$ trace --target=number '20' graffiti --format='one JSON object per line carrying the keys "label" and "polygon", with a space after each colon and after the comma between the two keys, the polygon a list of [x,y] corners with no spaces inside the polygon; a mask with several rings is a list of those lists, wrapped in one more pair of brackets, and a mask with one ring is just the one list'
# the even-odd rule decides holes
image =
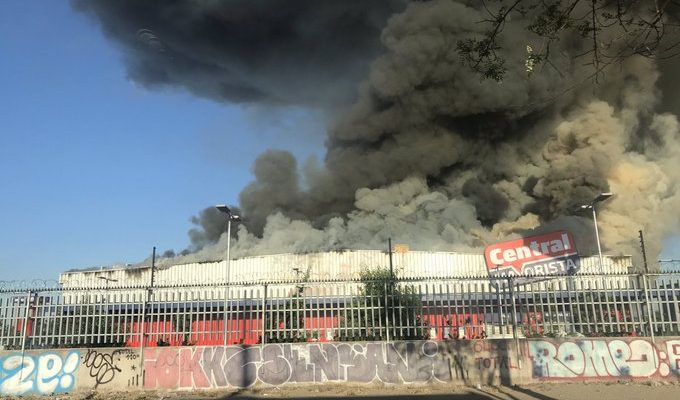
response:
{"label": "number '20' graffiti", "polygon": [[75,383],[75,373],[80,363],[80,352],[76,350],[65,354],[51,353],[43,353],[39,355],[31,355],[11,354],[0,357],[0,395],[44,394],[65,393],[71,391]]}

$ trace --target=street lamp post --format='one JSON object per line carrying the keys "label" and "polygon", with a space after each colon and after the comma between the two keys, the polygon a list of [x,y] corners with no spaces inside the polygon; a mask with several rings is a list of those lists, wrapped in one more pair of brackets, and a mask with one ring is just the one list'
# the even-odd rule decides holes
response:
{"label": "street lamp post", "polygon": [[222,213],[226,214],[227,218],[227,249],[225,279],[225,299],[223,324],[224,326],[224,345],[227,346],[227,306],[229,297],[230,269],[230,253],[231,231],[231,225],[232,221],[236,223],[240,221],[240,217],[232,212],[228,206],[224,205],[216,205],[215,208]]}
{"label": "street lamp post", "polygon": [[226,275],[225,279],[227,284],[229,283],[230,263],[230,252],[231,230],[231,225],[232,221],[236,223],[240,221],[240,217],[232,212],[226,205],[217,205],[216,208],[221,212],[227,215],[228,220],[227,221],[227,254]]}
{"label": "street lamp post", "polygon": [[597,245],[598,249],[599,262],[600,272],[603,273],[603,264],[601,247],[598,227],[597,223],[596,204],[604,201],[614,195],[610,192],[605,193],[601,193],[594,199],[589,203],[581,206],[576,209],[577,212],[588,209],[592,209],[593,220],[595,229]]}

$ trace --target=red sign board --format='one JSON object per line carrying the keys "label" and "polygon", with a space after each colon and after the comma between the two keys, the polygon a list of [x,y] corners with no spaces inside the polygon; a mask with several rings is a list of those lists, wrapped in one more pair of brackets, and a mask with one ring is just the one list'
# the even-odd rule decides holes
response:
{"label": "red sign board", "polygon": [[573,236],[567,231],[558,231],[550,233],[522,238],[494,244],[486,247],[485,252],[485,259],[490,276],[537,276],[570,274],[576,272],[579,268],[579,259]]}

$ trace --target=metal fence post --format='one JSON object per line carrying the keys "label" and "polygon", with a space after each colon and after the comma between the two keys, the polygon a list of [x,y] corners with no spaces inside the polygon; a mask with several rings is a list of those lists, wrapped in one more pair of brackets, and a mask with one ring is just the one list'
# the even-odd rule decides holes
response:
{"label": "metal fence post", "polygon": [[228,344],[228,309],[230,296],[229,292],[230,288],[228,281],[225,286],[224,302],[223,313],[223,345],[226,347]]}
{"label": "metal fence post", "polygon": [[386,337],[386,341],[389,342],[390,341],[389,322],[389,314],[388,297],[387,282],[384,282],[385,288],[385,293],[384,297],[385,305],[385,323]]}
{"label": "metal fence post", "polygon": [[499,276],[495,281],[495,286],[497,298],[498,312],[498,316],[499,320],[498,325],[498,330],[500,334],[504,333],[505,324],[503,320],[503,299],[501,293],[501,279]]}
{"label": "metal fence post", "polygon": [[508,279],[508,282],[511,300],[511,305],[512,313],[511,320],[513,327],[513,338],[515,343],[516,349],[516,358],[519,368],[521,368],[521,364],[520,349],[518,331],[517,312],[515,295],[514,284],[514,279],[511,275]]}
{"label": "metal fence post", "polygon": [[22,327],[22,340],[21,344],[22,358],[22,364],[23,362],[23,356],[25,349],[26,339],[28,332],[28,321],[30,317],[30,307],[32,291],[29,289],[27,293],[26,302],[25,313],[23,322]]}
{"label": "metal fence post", "polygon": [[144,360],[145,334],[145,325],[146,315],[148,304],[153,301],[154,280],[155,276],[155,261],[156,247],[154,246],[152,250],[152,261],[150,273],[150,283],[145,292],[144,300],[142,309],[142,313],[140,334],[141,338],[140,345],[140,369],[142,376],[142,387],[144,386],[145,382]]}
{"label": "metal fence post", "polygon": [[265,284],[262,299],[262,335],[261,344],[264,345],[266,344],[267,326],[267,290],[268,286],[269,285]]}
{"label": "metal fence post", "polygon": [[654,317],[653,312],[651,305],[651,295],[649,285],[647,279],[647,274],[642,274],[643,286],[644,293],[645,297],[645,301],[647,313],[647,321],[651,339],[654,343],[654,336],[653,321]]}
{"label": "metal fence post", "polygon": [[[572,297],[573,294],[578,305],[578,296],[575,291],[574,282],[574,278],[573,271],[570,271],[566,281],[566,287],[568,295],[569,307],[569,316],[570,330],[572,334],[576,333],[576,321]],[[563,305],[563,310],[566,314],[566,306]],[[577,307],[577,313],[578,311],[578,306]]]}
{"label": "metal fence post", "polygon": [[512,314],[511,317],[511,321],[513,328],[513,338],[516,339],[518,338],[517,327],[518,329],[517,322],[516,313],[516,309],[513,277],[508,277],[508,281],[510,296]]}
{"label": "metal fence post", "polygon": [[24,370],[23,366],[25,354],[25,350],[26,340],[28,332],[27,325],[28,327],[28,322],[30,315],[30,305],[31,301],[32,291],[29,289],[27,293],[25,313],[23,323],[22,330],[21,353],[21,366],[19,374],[19,381],[21,381],[23,377],[23,370]]}
{"label": "metal fence post", "polygon": [[140,338],[140,363],[139,367],[142,375],[142,387],[144,387],[145,381],[144,361],[145,335],[145,324],[147,307],[151,293],[152,289],[147,287],[143,301],[142,313],[141,317]]}

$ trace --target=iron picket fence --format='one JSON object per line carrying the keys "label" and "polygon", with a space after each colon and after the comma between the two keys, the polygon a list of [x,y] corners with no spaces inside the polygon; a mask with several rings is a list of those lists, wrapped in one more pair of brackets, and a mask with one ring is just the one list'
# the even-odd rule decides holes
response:
{"label": "iron picket fence", "polygon": [[0,282],[0,349],[30,349],[34,348],[259,344],[280,342],[405,340],[414,339],[447,340],[572,336],[647,336],[680,334],[680,271],[653,274],[597,275],[577,275],[538,280],[528,277],[447,279],[399,279],[320,281],[264,282],[245,285],[208,284],[187,286],[176,283],[153,287],[62,287],[56,284],[22,285]]}

